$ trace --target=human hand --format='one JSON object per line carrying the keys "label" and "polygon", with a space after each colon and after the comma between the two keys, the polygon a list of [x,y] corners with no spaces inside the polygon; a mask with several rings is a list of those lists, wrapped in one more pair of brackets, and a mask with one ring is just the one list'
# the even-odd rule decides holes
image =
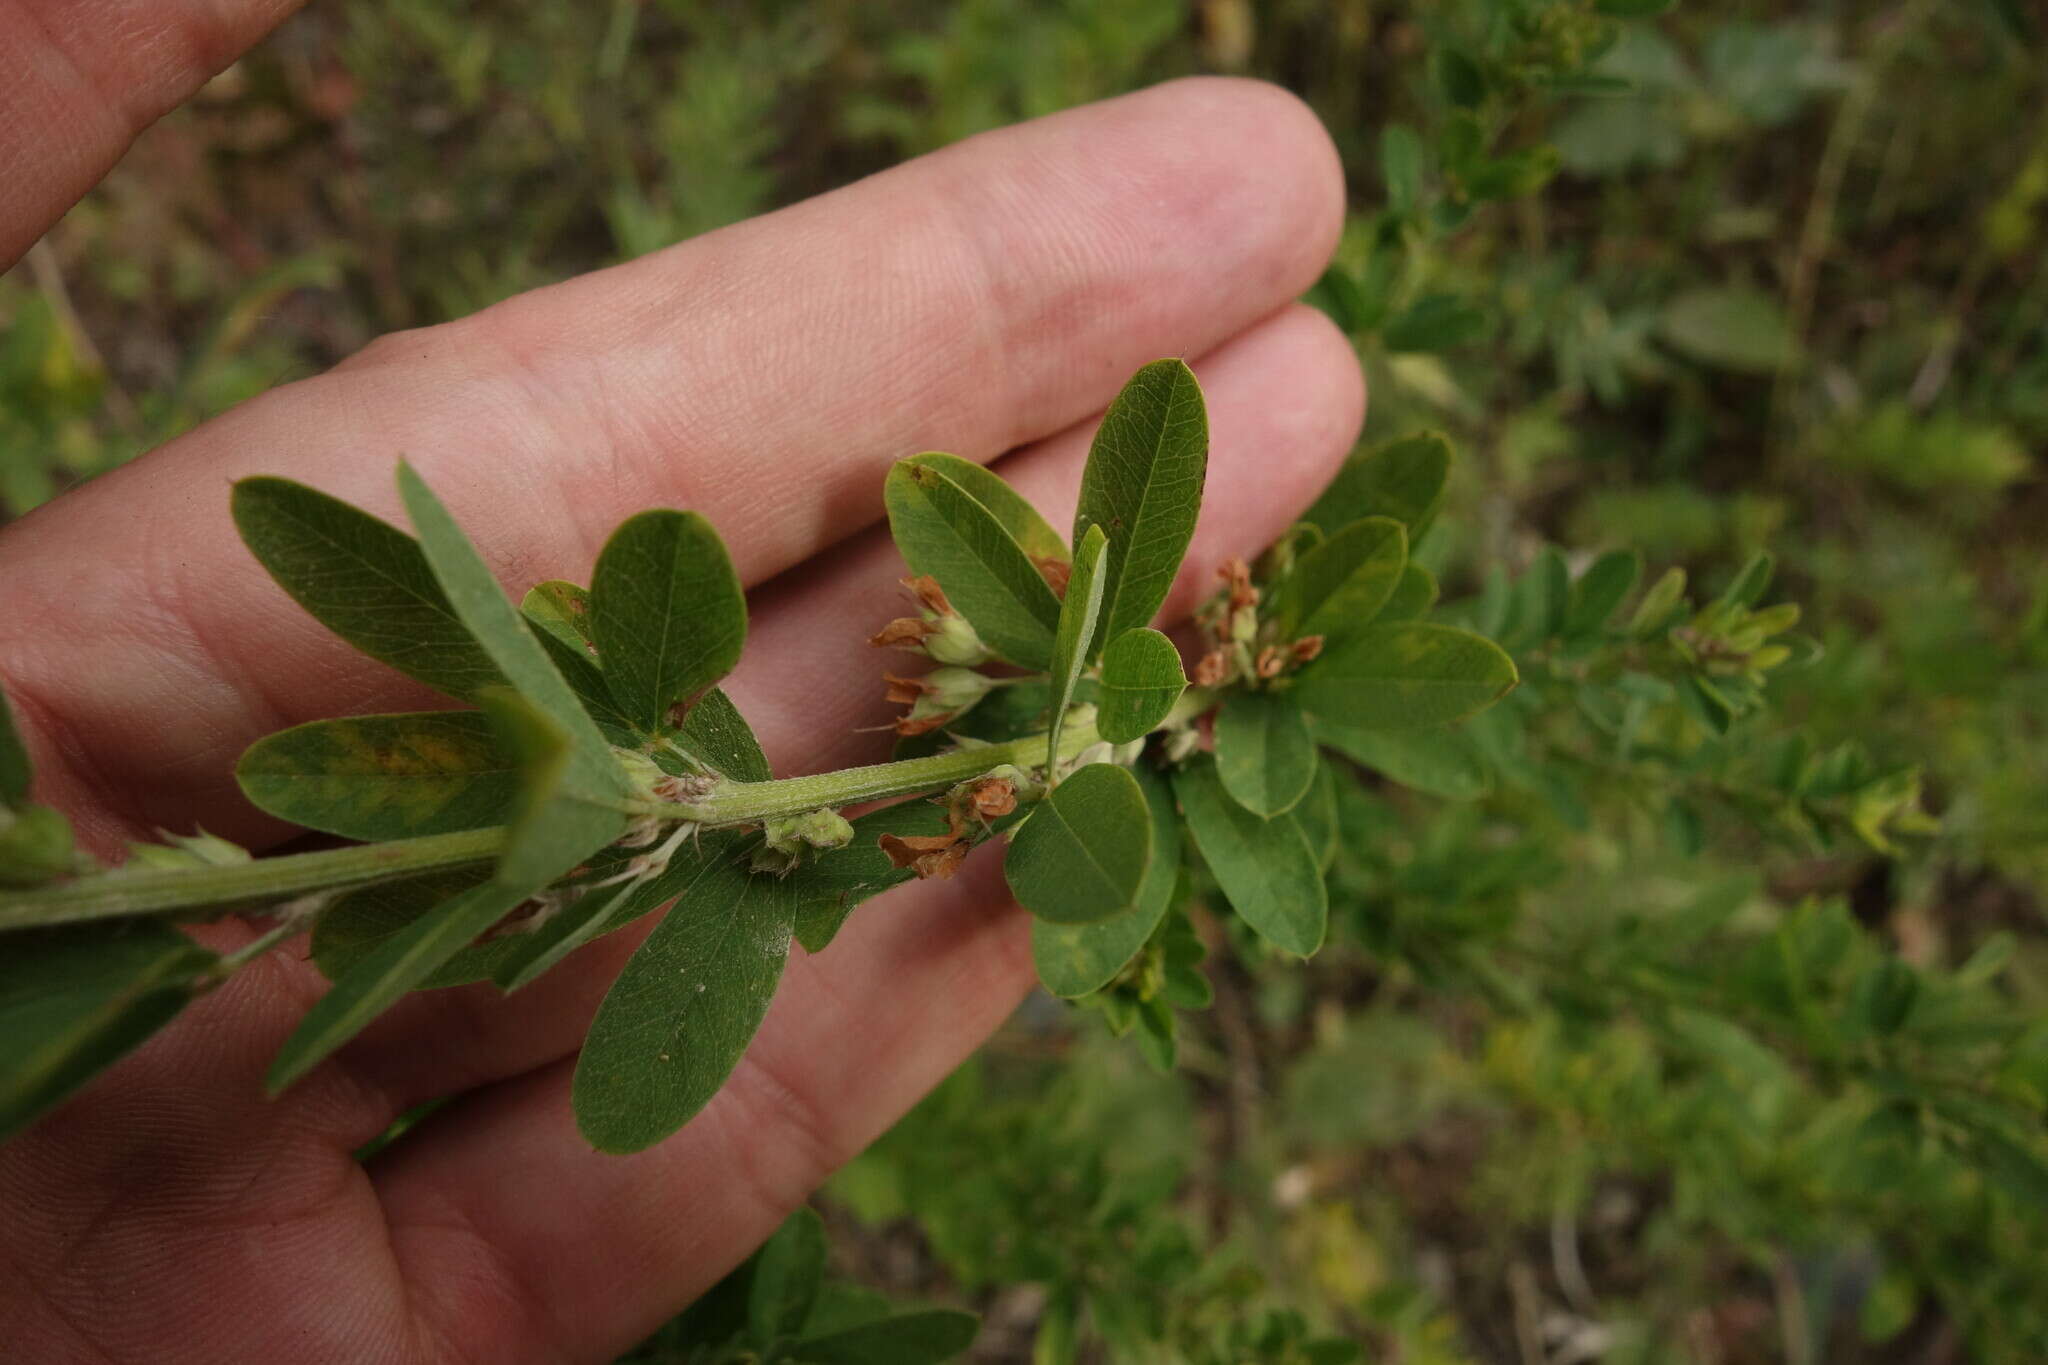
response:
{"label": "human hand", "polygon": [[[395,457],[417,464],[510,584],[581,575],[619,517],[654,504],[702,509],[723,532],[753,593],[750,649],[728,686],[781,773],[873,760],[885,710],[864,635],[895,610],[896,553],[875,523],[888,462],[927,447],[990,459],[1058,523],[1070,508],[1094,415],[1135,367],[1164,353],[1195,357],[1214,432],[1205,512],[1168,613],[1186,611],[1220,558],[1264,545],[1314,493],[1354,440],[1363,398],[1349,344],[1317,315],[1288,303],[1320,272],[1342,217],[1337,160],[1313,118],[1287,94],[1241,81],[1181,82],[985,136],[816,200],[443,325],[384,338],[330,373],[268,394],[0,532],[0,667],[40,774],[39,799],[68,811],[96,851],[196,823],[261,849],[291,835],[241,802],[229,774],[240,749],[269,730],[315,717],[434,704],[416,685],[349,652],[281,594],[239,546],[228,519],[228,483],[249,473],[285,474],[390,515]],[[746,1255],[834,1166],[870,1141],[996,1027],[1032,984],[1027,928],[986,855],[951,882],[914,883],[852,921],[826,957],[793,957],[766,1025],[720,1097],[676,1137],[634,1157],[597,1156],[577,1134],[568,1099],[574,1051],[597,1001],[647,925],[605,939],[514,998],[477,986],[411,997],[280,1101],[263,1098],[263,1069],[325,983],[290,951],[264,957],[39,1126],[0,1148],[0,1358],[39,1361],[603,1360],[641,1337]],[[0,108],[0,163],[26,169],[0,215],[0,258],[21,250],[117,156],[125,139],[277,18],[279,2],[152,9],[156,30],[58,48],[96,6],[59,2],[0,13]],[[459,1100],[368,1166],[350,1154],[408,1107],[447,1094]]]}

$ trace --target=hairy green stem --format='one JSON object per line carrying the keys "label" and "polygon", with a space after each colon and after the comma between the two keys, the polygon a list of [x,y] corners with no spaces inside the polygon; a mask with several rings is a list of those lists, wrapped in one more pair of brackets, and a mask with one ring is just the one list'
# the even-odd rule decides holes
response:
{"label": "hairy green stem", "polygon": [[495,827],[263,859],[231,865],[110,872],[68,883],[0,896],[0,930],[145,914],[171,914],[210,906],[263,904],[318,890],[349,887],[449,867],[489,862],[505,847],[506,829]]}
{"label": "hairy green stem", "polygon": [[[265,905],[315,891],[351,887],[495,859],[507,843],[507,829],[496,827],[217,866],[110,872],[59,885],[0,895],[0,931],[137,915],[170,915],[212,907]],[[1011,741],[823,774],[751,783],[730,783],[699,801],[633,803],[627,813],[716,827],[751,824],[772,818],[943,789],[1007,764],[1029,769],[1043,755],[1047,736],[1043,732]],[[1214,690],[1190,687],[1162,723],[1162,729],[1186,724],[1216,703]],[[1059,744],[1062,759],[1072,758],[1100,739],[1092,719],[1070,719]]]}

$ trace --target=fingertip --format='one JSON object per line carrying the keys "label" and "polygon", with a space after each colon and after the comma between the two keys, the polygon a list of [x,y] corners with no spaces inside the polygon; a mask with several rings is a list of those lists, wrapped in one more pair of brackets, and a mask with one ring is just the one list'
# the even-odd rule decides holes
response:
{"label": "fingertip", "polygon": [[1249,262],[1264,272],[1263,284],[1285,298],[1305,291],[1325,268],[1341,234],[1346,208],[1345,177],[1338,149],[1318,115],[1298,96],[1281,86],[1244,77],[1194,76],[1167,82],[1124,98],[1150,125],[1146,153],[1155,158],[1154,192],[1173,198],[1188,229],[1211,239],[1219,259]]}

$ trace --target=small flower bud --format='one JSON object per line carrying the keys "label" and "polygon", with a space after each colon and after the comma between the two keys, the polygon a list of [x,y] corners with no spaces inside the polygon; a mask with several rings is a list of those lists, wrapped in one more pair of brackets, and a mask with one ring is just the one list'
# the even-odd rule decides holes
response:
{"label": "small flower bud", "polygon": [[986,662],[995,656],[964,617],[955,613],[938,618],[932,632],[924,641],[924,651],[942,665],[971,666]]}
{"label": "small flower bud", "polygon": [[1235,643],[1250,644],[1256,637],[1259,623],[1254,607],[1248,605],[1235,607],[1230,618],[1230,640]]}
{"label": "small flower bud", "polygon": [[1317,658],[1323,650],[1325,639],[1321,634],[1302,638],[1294,642],[1291,648],[1292,659],[1298,664],[1305,664]]}
{"label": "small flower bud", "polygon": [[795,815],[770,818],[764,822],[764,833],[769,846],[785,851],[795,852],[806,846],[817,849],[835,849],[844,847],[853,840],[853,827],[836,809],[821,808]]}
{"label": "small flower bud", "polygon": [[1227,651],[1219,648],[1206,653],[1197,663],[1193,680],[1198,686],[1211,687],[1221,685],[1230,675],[1230,657]]}
{"label": "small flower bud", "polygon": [[944,664],[969,666],[985,662],[994,657],[967,620],[955,612],[934,578],[925,576],[902,580],[924,610],[920,617],[896,618],[868,640],[875,647],[892,647],[924,653]]}
{"label": "small flower bud", "polygon": [[1256,675],[1262,679],[1270,679],[1276,677],[1284,670],[1289,656],[1279,645],[1268,645],[1259,652],[1255,666]]}
{"label": "small flower bud", "polygon": [[992,679],[969,668],[948,665],[916,678],[884,673],[888,685],[887,699],[892,702],[910,704],[911,710],[894,724],[899,737],[923,734],[940,727],[981,700],[993,685]]}

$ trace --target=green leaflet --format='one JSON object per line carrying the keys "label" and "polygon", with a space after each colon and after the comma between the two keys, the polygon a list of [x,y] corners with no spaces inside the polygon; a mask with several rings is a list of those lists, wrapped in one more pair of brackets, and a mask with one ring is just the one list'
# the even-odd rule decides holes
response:
{"label": "green leaflet", "polygon": [[1373,624],[1387,624],[1420,619],[1427,615],[1436,602],[1439,590],[1434,575],[1419,565],[1411,562],[1406,565],[1394,590],[1373,620]]}
{"label": "green leaflet", "polygon": [[[595,641],[587,634],[588,608],[585,590],[567,582],[549,581],[530,590],[520,610],[540,630],[539,637],[553,661],[606,738],[621,747],[644,748],[657,739],[636,725],[615,702],[595,657]],[[668,767],[673,757],[689,771],[709,770],[740,781],[767,781],[773,776],[751,728],[723,690],[713,686],[696,700],[679,728],[664,726],[651,756]]]}
{"label": "green leaflet", "polygon": [[798,1208],[756,1253],[748,1301],[748,1327],[757,1343],[769,1343],[801,1332],[817,1299],[825,1267],[827,1249],[823,1221],[812,1209]]}
{"label": "green leaflet", "polygon": [[169,1022],[191,998],[198,983],[218,958],[167,924],[149,920],[77,924],[7,933],[0,957],[0,1035],[8,1044],[0,1054],[0,1142],[12,1137]]}
{"label": "green leaflet", "polygon": [[1638,552],[1630,551],[1610,551],[1595,560],[1572,586],[1570,605],[1565,616],[1562,632],[1567,637],[1593,636],[1606,628],[1621,604],[1633,591],[1642,571],[1642,561]]}
{"label": "green leaflet", "polygon": [[690,711],[680,730],[667,738],[699,764],[738,782],[768,781],[773,773],[752,729],[726,693],[716,688],[704,694]]}
{"label": "green leaflet", "polygon": [[1068,999],[1088,994],[1108,984],[1150,937],[1171,904],[1182,861],[1180,824],[1167,778],[1142,763],[1131,771],[1145,800],[1151,830],[1152,850],[1132,910],[1093,923],[1074,925],[1034,919],[1032,927],[1033,958],[1041,981],[1051,993]]}
{"label": "green leaflet", "polygon": [[1106,919],[1134,907],[1152,853],[1151,820],[1144,797],[1130,771],[1112,764],[1089,764],[1074,772],[1040,802],[1014,836],[1005,863],[1006,880],[1019,902],[1036,917],[1062,924],[1083,924]]}
{"label": "green leaflet", "polygon": [[[339,981],[383,943],[441,904],[488,881],[488,867],[444,869],[420,877],[360,887],[339,899],[321,915],[312,932],[311,951],[314,962],[330,981]],[[422,979],[413,989],[436,989],[489,979],[505,956],[522,942],[522,936],[509,936],[465,947]]]}
{"label": "green leaflet", "polygon": [[1302,518],[1331,536],[1364,517],[1388,516],[1404,524],[1411,547],[1429,527],[1443,503],[1452,449],[1441,434],[1426,432],[1408,436],[1352,456]]}
{"label": "green leaflet", "polygon": [[927,452],[909,458],[904,464],[931,468],[953,481],[990,512],[1031,559],[1066,563],[1072,558],[1068,545],[1036,509],[992,469],[944,452]]}
{"label": "green leaflet", "polygon": [[1100,736],[1116,744],[1143,738],[1164,719],[1188,686],[1179,653],[1167,636],[1147,626],[1128,630],[1109,643],[1102,656],[1097,725]]}
{"label": "green leaflet", "polygon": [[1364,730],[1317,718],[1311,725],[1313,736],[1321,744],[1409,788],[1452,801],[1472,801],[1488,793],[1493,786],[1492,770],[1472,740],[1460,730],[1442,729],[1408,730]]}
{"label": "green leaflet", "polygon": [[620,836],[625,831],[627,816],[600,803],[609,793],[581,786],[576,749],[550,717],[510,689],[492,689],[478,696],[487,713],[521,762],[520,794],[510,825],[508,841],[494,877],[501,883],[538,890]]}
{"label": "green leaflet", "polygon": [[941,835],[949,831],[949,820],[943,807],[926,800],[911,800],[868,813],[852,821],[854,837],[846,847],[807,855],[785,878],[789,892],[798,900],[794,929],[798,940],[809,953],[822,952],[837,934],[852,909],[873,896],[913,879],[912,869],[895,867],[878,842],[884,832],[902,837]]}
{"label": "green leaflet", "polygon": [[885,482],[884,495],[893,537],[912,573],[935,577],[954,606],[995,654],[1022,667],[1041,670],[1049,664],[1061,612],[1060,599],[1001,519],[934,464],[905,460],[893,467]]}
{"label": "green leaflet", "polygon": [[1215,767],[1223,787],[1236,802],[1260,817],[1271,818],[1291,810],[1307,793],[1316,771],[1317,753],[1301,708],[1290,695],[1281,693],[1239,691],[1227,696],[1214,724]]}
{"label": "green leaflet", "polygon": [[616,703],[589,647],[568,642],[551,629],[542,626],[535,631],[535,636],[571,691],[608,743],[623,748],[644,747],[649,738]]}
{"label": "green leaflet", "polygon": [[[696,874],[704,856],[700,843],[690,842],[672,852],[668,866],[660,874],[643,880],[589,893],[568,904],[556,917],[518,940],[519,945],[500,958],[492,977],[508,992],[529,984],[583,945],[616,930],[672,901]],[[771,776],[768,764],[748,723],[723,691],[714,687],[690,709],[681,729],[665,737],[689,755],[690,764],[742,781],[764,781]],[[603,881],[639,851],[613,847],[593,858],[588,881]],[[657,749],[654,756],[665,763],[675,755],[665,749]]]}
{"label": "green leaflet", "polygon": [[362,652],[442,692],[467,700],[484,687],[504,682],[504,674],[452,608],[419,543],[396,528],[344,502],[297,483],[272,477],[243,479],[233,487],[232,514],[245,544],[284,590],[323,625]]}
{"label": "green leaflet", "polygon": [[595,657],[596,645],[590,622],[589,592],[578,585],[560,580],[547,580],[530,588],[519,606],[528,620],[561,643],[588,657]]}
{"label": "green leaflet", "polygon": [[[489,881],[459,892],[385,940],[343,974],[330,991],[314,1004],[274,1060],[266,1082],[273,1094],[284,1090],[361,1030],[406,992],[416,988],[517,906],[619,836],[626,817],[590,803],[572,784],[576,774],[574,748],[549,717],[508,689],[487,689],[478,697],[522,759],[520,802],[511,824],[507,847]],[[514,618],[511,626],[527,644],[539,648]]]}
{"label": "green leaflet", "polygon": [[398,478],[401,495],[421,539],[421,548],[456,617],[468,628],[511,686],[559,731],[565,743],[563,783],[571,792],[623,798],[629,794],[626,779],[604,738],[542,646],[507,599],[476,550],[441,503],[410,466],[401,461]]}
{"label": "green leaflet", "polygon": [[1276,592],[1278,616],[1286,639],[1323,636],[1328,646],[1366,626],[1378,615],[1399,586],[1407,564],[1407,535],[1400,521],[1378,516],[1351,523],[1302,556]]}
{"label": "green leaflet", "polygon": [[1092,527],[1079,539],[1066,595],[1061,609],[1050,668],[1051,694],[1048,717],[1048,775],[1056,768],[1059,756],[1059,743],[1064,720],[1102,618],[1106,581],[1103,570],[1107,540],[1100,527]]}
{"label": "green leaflet", "polygon": [[1289,814],[1266,820],[1239,806],[1224,790],[1213,761],[1197,758],[1176,772],[1173,785],[1193,841],[1235,910],[1260,936],[1285,951],[1306,957],[1322,945],[1327,922],[1327,895],[1317,855],[1299,823]]}
{"label": "green leaflet", "polygon": [[972,1345],[979,1329],[979,1319],[971,1313],[949,1309],[933,1309],[899,1314],[802,1340],[794,1348],[790,1359],[809,1365],[934,1365],[952,1358]]}
{"label": "green leaflet", "polygon": [[272,734],[252,745],[237,762],[236,777],[245,796],[261,810],[297,825],[363,841],[378,841],[482,828],[505,823],[517,797],[519,761],[487,717],[475,712],[427,712],[357,717],[309,723]]}
{"label": "green leaflet", "polygon": [[74,846],[74,833],[66,816],[49,806],[27,805],[8,812],[4,828],[0,828],[0,887],[34,887],[78,871],[79,859]]}
{"label": "green leaflet", "polygon": [[631,517],[615,530],[596,561],[589,598],[588,623],[612,697],[633,724],[650,733],[671,723],[671,708],[689,705],[737,664],[747,632],[746,602],[738,576],[718,535],[699,513],[657,509]]}
{"label": "green leaflet", "polygon": [[1084,472],[1073,537],[1077,547],[1092,526],[1107,532],[1106,591],[1100,642],[1116,638],[1128,629],[1151,624],[1174,580],[1196,523],[1206,473],[1208,426],[1202,392],[1186,363],[1168,358],[1146,365],[1130,380],[1110,406],[1096,434]]}
{"label": "green leaflet", "polygon": [[488,881],[456,894],[390,937],[357,961],[309,1011],[274,1059],[265,1081],[271,1094],[281,1093],[363,1029],[406,992],[422,987],[446,963],[538,889]]}
{"label": "green leaflet", "polygon": [[1308,795],[1289,813],[1301,829],[1320,868],[1327,870],[1338,851],[1340,830],[1337,786],[1332,764],[1318,760],[1314,779]]}
{"label": "green leaflet", "polygon": [[1417,621],[1373,626],[1326,651],[1300,673],[1293,694],[1308,714],[1352,729],[1386,729],[1436,724],[1458,719],[1491,704],[1515,685],[1518,676],[1511,658],[1478,634]]}
{"label": "green leaflet", "polygon": [[797,905],[778,878],[750,872],[754,841],[742,835],[704,835],[707,858],[674,907],[626,965],[597,1012],[576,1065],[573,1098],[579,1129],[598,1150],[620,1153],[641,1150],[674,1132],[706,1105],[728,1078],[764,1018],[786,960]]}
{"label": "green leaflet", "polygon": [[15,725],[10,704],[4,693],[0,691],[0,804],[17,805],[27,797],[32,778],[32,766]]}

